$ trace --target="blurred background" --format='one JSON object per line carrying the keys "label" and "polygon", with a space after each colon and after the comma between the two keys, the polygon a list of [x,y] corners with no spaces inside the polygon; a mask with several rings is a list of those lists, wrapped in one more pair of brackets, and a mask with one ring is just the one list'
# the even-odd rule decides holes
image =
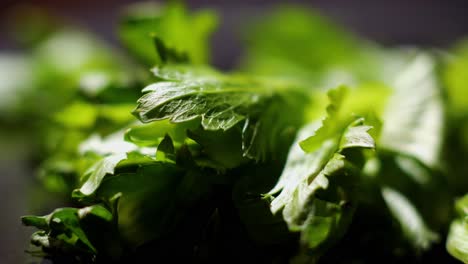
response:
{"label": "blurred background", "polygon": [[[447,46],[454,41],[468,34],[468,3],[463,0],[414,0],[410,1],[400,0],[357,0],[353,1],[343,0],[295,0],[286,3],[297,3],[318,10],[322,14],[331,18],[357,34],[386,45],[403,44],[415,44],[427,46]],[[115,26],[122,6],[135,2],[131,0],[104,0],[100,1],[84,0],[80,1],[56,0],[32,0],[28,1],[20,0],[2,0],[0,6],[1,18],[7,18],[7,14],[11,8],[27,4],[33,5],[46,9],[72,23],[78,24],[96,33],[105,40],[116,43]],[[219,0],[215,1],[203,0],[187,0],[187,4],[192,8],[214,8],[218,10],[222,18],[220,29],[214,34],[214,64],[228,69],[239,55],[241,47],[236,34],[239,25],[245,24],[246,19],[261,15],[269,7],[280,4],[285,2],[278,0]],[[8,37],[8,29],[13,27],[4,21],[0,37],[0,46],[2,50],[15,48],[15,44]]]}
{"label": "blurred background", "polygon": [[[398,45],[417,45],[431,47],[450,47],[453,42],[468,35],[468,2],[463,0],[391,0],[387,1],[381,0],[312,0],[308,1],[287,1],[297,3],[313,9],[337,22],[358,35],[387,46]],[[30,195],[34,185],[35,165],[30,156],[35,142],[20,130],[6,131],[11,128],[2,124],[0,131],[0,263],[25,263],[29,259],[24,252],[28,245],[31,229],[22,227],[19,218],[26,213],[40,213],[34,207],[34,195]],[[4,53],[21,51],[21,47],[13,40],[15,26],[10,18],[12,13],[19,7],[29,5],[41,8],[64,21],[86,28],[112,45],[119,46],[115,32],[120,10],[123,6],[136,1],[126,0],[103,0],[99,1],[83,0],[79,1],[57,0],[33,0],[29,1],[13,0],[1,0],[0,5],[0,53]],[[242,50],[238,32],[240,27],[244,26],[249,19],[260,16],[270,7],[281,3],[284,1],[266,0],[238,0],[234,1],[224,0],[213,1],[203,0],[187,0],[187,4],[193,9],[202,8],[214,8],[220,12],[220,26],[213,39],[213,64],[223,69],[231,69],[237,62]],[[6,81],[9,76],[2,76],[0,80]],[[5,96],[0,88],[0,97]],[[13,65],[2,66],[13,67]]]}

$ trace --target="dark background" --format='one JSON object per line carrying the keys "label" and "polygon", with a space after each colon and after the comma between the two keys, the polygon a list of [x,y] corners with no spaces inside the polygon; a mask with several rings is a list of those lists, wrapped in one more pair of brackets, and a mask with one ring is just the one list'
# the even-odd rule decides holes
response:
{"label": "dark background", "polygon": [[[286,3],[299,3],[318,10],[357,34],[385,45],[419,45],[433,47],[448,47],[457,40],[468,35],[468,1],[460,0],[353,0],[313,0],[311,1],[288,1]],[[27,257],[24,251],[27,247],[31,230],[20,226],[19,216],[28,213],[28,193],[33,175],[27,160],[28,144],[19,134],[17,138],[0,138],[0,263],[27,263]],[[30,4],[41,7],[71,23],[78,24],[97,34],[102,38],[117,45],[114,33],[120,7],[136,1],[124,0],[44,0],[30,1],[0,0],[0,53],[19,50],[9,36],[12,27],[6,18],[12,8],[19,5]],[[221,22],[219,31],[215,35],[213,41],[214,65],[226,69],[233,66],[242,50],[238,37],[239,26],[246,23],[249,18],[261,16],[269,7],[286,1],[267,0],[192,0],[187,2],[191,8],[215,8],[220,12]]]}
{"label": "dark background", "polygon": [[[245,24],[246,19],[259,16],[267,9],[273,5],[278,4],[298,3],[318,10],[324,15],[329,17],[360,35],[385,45],[404,44],[415,44],[429,46],[448,46],[455,40],[468,34],[468,1],[462,0],[308,0],[285,1],[273,0],[185,0],[191,8],[214,8],[219,11],[222,19],[219,31],[214,36],[214,64],[226,68],[230,68],[240,52],[240,44],[235,33],[240,24]],[[120,9],[125,5],[136,1],[129,0],[0,0],[0,20],[12,7],[24,4],[30,4],[45,8],[71,22],[76,23],[99,34],[104,39],[116,44],[114,32]],[[8,38],[8,23],[2,23],[3,27],[0,33],[0,49],[11,49],[15,46]]]}

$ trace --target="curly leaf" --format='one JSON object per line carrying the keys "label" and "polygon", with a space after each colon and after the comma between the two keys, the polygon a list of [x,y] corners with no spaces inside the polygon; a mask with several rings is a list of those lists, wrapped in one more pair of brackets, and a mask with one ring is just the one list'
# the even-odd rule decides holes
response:
{"label": "curly leaf", "polygon": [[349,150],[355,149],[360,150],[368,148],[374,148],[374,142],[367,132],[371,127],[363,125],[363,119],[358,119],[342,131],[343,134],[335,134],[325,138],[320,147],[312,153],[304,153],[298,144],[305,137],[311,134],[318,124],[309,125],[300,131],[294,144],[289,153],[285,168],[276,186],[267,195],[272,196],[279,193],[272,201],[270,208],[273,213],[282,210],[283,217],[290,230],[301,232],[301,240],[307,251],[301,253],[308,255],[308,248],[319,252],[325,249],[335,240],[343,235],[353,215],[356,200],[354,196],[354,184],[358,180],[359,172],[356,165],[347,156]]}
{"label": "curly leaf", "polygon": [[[279,80],[247,78],[243,76],[229,75],[224,75],[208,68],[200,67],[164,67],[154,69],[155,75],[163,81],[150,85],[143,90],[144,94],[138,101],[138,106],[133,112],[142,122],[149,122],[167,119],[175,123],[179,123],[197,119],[205,130],[228,130],[241,123],[242,127],[242,132],[243,155],[258,160],[263,160],[270,154],[275,152],[277,146],[286,141],[282,135],[290,135],[302,121],[303,109],[307,101],[307,93],[293,84]],[[286,109],[288,114],[283,114]]]}
{"label": "curly leaf", "polygon": [[453,221],[450,227],[449,233],[446,244],[446,247],[449,253],[458,259],[464,262],[464,263],[468,263],[468,194],[463,197],[456,202],[456,210],[459,217]]}

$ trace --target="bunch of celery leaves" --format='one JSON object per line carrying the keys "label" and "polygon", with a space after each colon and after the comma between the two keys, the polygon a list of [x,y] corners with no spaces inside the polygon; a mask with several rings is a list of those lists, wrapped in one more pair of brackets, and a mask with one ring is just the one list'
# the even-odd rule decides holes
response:
{"label": "bunch of celery leaves", "polygon": [[386,48],[359,38],[305,8],[282,6],[247,26],[244,32],[245,54],[235,70],[223,73],[209,65],[210,52],[209,39],[217,24],[217,15],[211,10],[201,10],[190,13],[177,1],[165,5],[139,4],[124,10],[117,32],[126,52],[112,48],[81,29],[56,24],[51,19],[31,20],[18,37],[31,48],[26,54],[0,57],[2,71],[16,92],[17,99],[2,102],[6,122],[28,122],[38,146],[37,159],[40,163],[37,181],[47,192],[46,196],[63,206],[44,216],[23,216],[22,223],[39,229],[31,237],[31,254],[61,263],[139,263],[149,259],[163,263],[379,263],[414,262],[438,259],[441,264],[458,259],[468,264],[468,196],[463,196],[468,190],[468,43],[460,42],[448,51],[407,48]]}

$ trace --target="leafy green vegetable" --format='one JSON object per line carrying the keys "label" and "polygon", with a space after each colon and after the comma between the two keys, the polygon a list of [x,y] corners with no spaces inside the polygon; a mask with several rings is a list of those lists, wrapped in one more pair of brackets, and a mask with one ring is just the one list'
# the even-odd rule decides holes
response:
{"label": "leafy green vegetable", "polygon": [[126,155],[121,153],[117,154],[111,155],[105,158],[94,166],[90,168],[89,172],[90,174],[88,177],[86,174],[83,176],[88,178],[84,185],[80,188],[80,192],[85,195],[89,195],[93,193],[97,188],[100,184],[106,174],[113,174],[114,169],[118,162],[124,159]]}
{"label": "leafy green vegetable", "polygon": [[245,26],[246,53],[241,62],[242,69],[262,75],[281,75],[290,78],[302,80],[313,89],[334,87],[341,84],[354,85],[361,80],[380,79],[381,61],[384,56],[375,44],[360,39],[343,28],[317,13],[299,6],[287,5],[277,7],[256,23],[251,23]]}
{"label": "leafy green vegetable", "polygon": [[468,207],[468,196],[466,195],[458,200],[455,205],[458,218],[452,222],[446,244],[447,249],[452,255],[465,263],[468,262],[468,227],[467,223]]}
{"label": "leafy green vegetable", "polygon": [[[292,132],[301,121],[302,109],[307,102],[307,92],[293,84],[285,83],[280,80],[258,79],[239,76],[224,75],[208,68],[198,68],[165,66],[165,67],[153,69],[154,74],[163,81],[151,85],[143,89],[144,95],[138,101],[138,105],[134,112],[137,117],[144,122],[148,122],[167,119],[174,123],[180,123],[198,119],[205,130],[228,130],[243,122],[241,129],[243,155],[247,157],[262,160],[276,152],[276,146],[281,146],[283,136],[287,137],[288,129]],[[283,109],[288,109],[291,115],[283,118],[278,118]]]}
{"label": "leafy green vegetable", "polygon": [[211,11],[190,12],[177,0],[163,5],[148,3],[134,5],[124,11],[118,31],[122,43],[128,50],[128,58],[87,33],[74,28],[53,26],[41,29],[47,35],[24,37],[31,47],[31,55],[0,56],[0,91],[5,97],[0,102],[0,108],[15,115],[0,121],[28,127],[40,148],[35,159],[41,162],[39,180],[50,195],[37,201],[53,200],[62,207],[45,216],[24,216],[22,223],[40,230],[31,235],[32,253],[56,262],[77,263],[109,263],[142,262],[152,259],[170,263],[314,263],[449,262],[451,257],[439,250],[450,226],[446,246],[449,253],[464,262],[468,261],[466,196],[456,202],[456,218],[452,219],[450,202],[453,198],[466,193],[465,169],[467,117],[464,92],[466,64],[465,44],[460,44],[448,55],[439,56],[427,51],[380,47],[357,37],[324,18],[301,8],[283,6],[246,29],[246,53],[240,67],[233,72],[222,72],[208,65],[210,55],[209,38],[216,24],[216,15]]}
{"label": "leafy green vegetable", "polygon": [[43,247],[43,250],[56,250],[59,248],[63,247],[62,251],[68,249],[65,247],[71,247],[75,246],[80,250],[88,250],[96,254],[96,249],[91,243],[80,225],[80,221],[91,216],[95,216],[104,221],[108,222],[112,220],[112,214],[105,208],[100,205],[94,205],[89,207],[85,207],[80,209],[72,208],[62,208],[54,210],[51,214],[42,217],[32,216],[24,216],[22,219],[23,224],[36,227],[42,229],[48,233],[39,231],[35,233],[36,238],[34,240],[38,246]]}
{"label": "leafy green vegetable", "polygon": [[183,5],[176,1],[169,1],[166,5],[162,6],[151,3],[138,4],[130,7],[123,17],[119,30],[121,39],[127,48],[141,61],[150,66],[157,64],[169,62],[182,62],[189,61],[196,64],[202,64],[209,61],[208,38],[216,26],[217,22],[217,18],[213,12],[208,10],[199,11],[189,15],[187,11]]}
{"label": "leafy green vegetable", "polygon": [[428,56],[422,55],[418,55],[403,71],[394,84],[395,92],[389,100],[383,119],[385,121],[382,128],[382,134],[380,140],[381,148],[386,148],[418,159],[428,167],[435,168],[439,166],[440,154],[441,150],[443,133],[444,113],[442,99],[435,75],[434,63]]}
{"label": "leafy green vegetable", "polygon": [[[355,148],[359,149],[374,148],[374,141],[367,132],[371,127],[363,125],[363,120],[358,118],[354,122],[343,125],[336,114],[341,105],[343,99],[345,88],[341,87],[329,92],[330,104],[327,108],[328,115],[322,125],[317,129],[317,125],[312,124],[302,129],[289,153],[284,170],[276,186],[270,191],[268,195],[280,194],[271,201],[271,209],[274,214],[282,210],[284,219],[292,231],[301,231],[301,242],[308,248],[312,250],[312,258],[316,259],[329,246],[330,242],[341,237],[349,224],[357,202],[353,189],[359,180],[359,166],[347,157],[347,151]],[[299,143],[307,151],[305,154],[301,149]],[[304,140],[310,133],[312,136]],[[357,153],[350,153],[353,157]]]}

